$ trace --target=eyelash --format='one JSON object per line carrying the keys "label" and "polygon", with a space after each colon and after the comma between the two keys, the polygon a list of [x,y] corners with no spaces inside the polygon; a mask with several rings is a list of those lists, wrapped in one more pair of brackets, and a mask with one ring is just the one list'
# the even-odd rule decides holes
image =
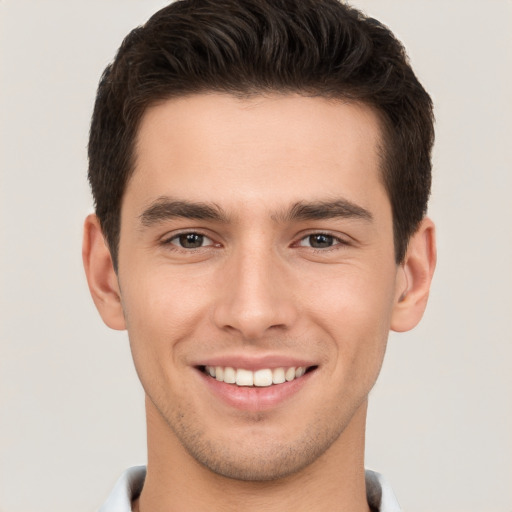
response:
{"label": "eyelash", "polygon": [[[215,242],[207,235],[200,231],[187,231],[178,233],[162,240],[161,245],[166,246],[171,250],[186,252],[198,252],[199,250],[206,249],[209,247],[219,247],[222,245]],[[291,247],[305,247],[310,249],[316,253],[324,253],[339,249],[339,248],[349,246],[350,242],[344,239],[329,233],[330,232],[313,232],[301,237],[298,241],[293,243]],[[178,240],[182,237],[190,236],[195,235],[212,242],[210,244],[194,248],[195,247],[189,248],[183,247],[173,242]],[[333,244],[327,247],[319,248],[312,247],[311,245],[304,245],[301,243],[314,236],[318,237],[325,236],[332,240]]]}
{"label": "eyelash", "polygon": [[[350,245],[348,241],[340,237],[334,235],[328,232],[312,232],[302,237],[295,245],[302,247],[307,247],[318,253],[324,253],[329,251],[336,250],[342,247]],[[323,236],[328,238],[332,240],[332,245],[327,247],[319,248],[312,247],[311,245],[302,245],[302,242],[313,237],[321,237]]]}
{"label": "eyelash", "polygon": [[[167,246],[172,250],[189,252],[196,251],[196,252],[201,249],[205,249],[207,247],[216,246],[220,246],[220,244],[216,244],[209,236],[199,231],[187,231],[175,234],[170,237],[163,239],[161,243],[162,245]],[[189,248],[183,247],[173,242],[178,240],[182,237],[190,236],[195,235],[201,237],[208,240],[213,243],[203,246],[195,248]]]}

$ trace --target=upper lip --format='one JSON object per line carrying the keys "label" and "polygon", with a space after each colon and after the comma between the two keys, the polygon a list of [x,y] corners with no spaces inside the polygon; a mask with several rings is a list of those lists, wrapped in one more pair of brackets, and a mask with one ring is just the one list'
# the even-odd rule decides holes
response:
{"label": "upper lip", "polygon": [[211,366],[230,367],[255,371],[261,369],[285,367],[285,368],[294,367],[307,367],[316,366],[316,364],[310,360],[293,356],[274,354],[258,356],[238,355],[222,355],[209,357],[195,361],[192,365],[198,367]]}

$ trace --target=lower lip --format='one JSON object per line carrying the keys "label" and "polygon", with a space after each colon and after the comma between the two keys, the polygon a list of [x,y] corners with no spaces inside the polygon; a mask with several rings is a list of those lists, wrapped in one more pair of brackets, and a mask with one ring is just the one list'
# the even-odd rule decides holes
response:
{"label": "lower lip", "polygon": [[285,383],[263,387],[257,387],[239,386],[218,381],[198,369],[200,376],[209,389],[226,404],[237,409],[249,411],[259,411],[268,410],[274,408],[293,396],[308,382],[315,371],[308,372],[301,377]]}

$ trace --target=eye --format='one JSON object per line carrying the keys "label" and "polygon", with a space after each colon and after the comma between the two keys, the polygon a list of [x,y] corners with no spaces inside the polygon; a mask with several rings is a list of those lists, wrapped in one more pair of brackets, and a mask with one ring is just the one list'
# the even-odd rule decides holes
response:
{"label": "eye", "polygon": [[340,239],[328,234],[322,233],[315,233],[307,236],[300,240],[299,246],[306,247],[310,247],[316,249],[326,249],[338,244],[343,243]]}
{"label": "eye", "polygon": [[213,245],[213,241],[206,236],[199,233],[191,232],[187,233],[184,233],[174,236],[167,242],[184,249],[196,249],[204,247]]}

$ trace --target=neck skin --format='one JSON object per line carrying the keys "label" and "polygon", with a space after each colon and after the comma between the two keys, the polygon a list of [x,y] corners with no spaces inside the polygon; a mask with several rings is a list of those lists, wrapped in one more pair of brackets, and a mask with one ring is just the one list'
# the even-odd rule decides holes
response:
{"label": "neck skin", "polygon": [[367,402],[362,404],[343,433],[322,456],[302,471],[278,481],[264,482],[237,481],[218,475],[201,465],[185,451],[168,426],[155,409],[151,401],[146,399],[148,439],[148,456],[147,475],[141,495],[133,504],[133,512],[233,512],[243,510],[247,512],[281,512],[288,509],[297,512],[349,511],[354,512],[370,512],[366,495],[364,467],[364,438]]}

